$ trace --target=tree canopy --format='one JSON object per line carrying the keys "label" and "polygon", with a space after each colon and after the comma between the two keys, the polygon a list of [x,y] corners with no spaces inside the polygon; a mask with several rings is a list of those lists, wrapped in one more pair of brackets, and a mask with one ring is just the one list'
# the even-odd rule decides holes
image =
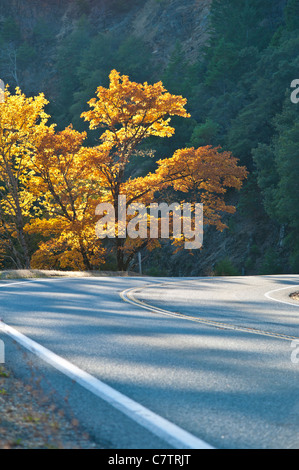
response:
{"label": "tree canopy", "polygon": [[[15,96],[7,93],[5,104],[0,110],[3,139],[1,177],[3,183],[1,205],[2,232],[10,231],[10,242],[18,249],[13,239],[16,230],[18,244],[23,247],[23,262],[26,266],[54,268],[98,269],[103,262],[109,245],[97,239],[95,231],[97,205],[102,202],[111,203],[116,211],[116,235],[112,249],[115,253],[119,270],[127,270],[134,255],[143,247],[151,249],[158,245],[158,241],[151,238],[150,233],[134,240],[120,236],[118,228],[119,218],[119,196],[126,195],[126,208],[135,203],[143,203],[146,207],[159,199],[159,194],[172,189],[171,199],[182,204],[186,197],[194,203],[199,202],[204,203],[205,224],[214,224],[219,231],[227,227],[221,220],[221,214],[234,212],[235,208],[225,203],[224,195],[229,188],[240,189],[247,174],[245,167],[238,166],[238,161],[230,153],[211,146],[178,149],[172,157],[158,160],[156,170],[143,176],[133,177],[127,174],[127,168],[133,155],[137,155],[142,142],[151,137],[170,138],[176,130],[171,124],[172,117],[190,118],[186,108],[186,98],[168,92],[161,81],[153,84],[135,82],[113,69],[109,76],[109,87],[98,86],[95,97],[88,102],[90,110],[83,112],[81,117],[87,121],[91,129],[100,130],[99,145],[85,146],[86,132],[78,132],[70,125],[61,131],[56,131],[54,124],[47,125],[48,116],[44,112],[45,100],[43,95],[33,98],[26,98],[18,89]],[[31,257],[25,240],[32,234],[38,234],[41,240]],[[9,249],[3,236],[2,249]],[[22,263],[22,258],[18,254],[16,262]]]}

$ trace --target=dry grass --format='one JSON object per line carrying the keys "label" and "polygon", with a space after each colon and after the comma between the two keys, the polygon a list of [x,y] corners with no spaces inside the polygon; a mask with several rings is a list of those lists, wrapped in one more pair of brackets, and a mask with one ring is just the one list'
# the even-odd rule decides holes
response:
{"label": "dry grass", "polygon": [[[55,391],[52,391],[50,398],[45,395],[40,385],[41,378],[32,368],[30,384],[26,384],[19,380],[7,366],[0,366],[0,449],[99,449],[104,448],[91,440],[88,435],[82,434],[79,423],[75,417],[70,417],[71,413],[66,417],[63,411],[57,408],[55,401]],[[50,270],[31,270],[12,270],[0,271],[0,280],[76,277],[80,278],[114,276],[138,276],[138,273],[116,272],[69,272]],[[64,397],[65,404],[64,408],[68,409],[67,397]]]}
{"label": "dry grass", "polygon": [[0,365],[0,449],[98,449],[103,448],[91,440],[87,434],[82,433],[78,422],[75,417],[67,417],[62,409],[58,408],[51,398],[46,396],[39,385],[39,379],[32,380],[30,384],[25,384],[14,376],[13,372],[6,367]]}
{"label": "dry grass", "polygon": [[134,276],[140,276],[140,274],[135,272],[107,271],[69,271],[47,270],[26,269],[22,270],[8,270],[0,271],[0,280],[27,279],[51,278],[68,277],[76,277],[80,278],[95,277],[105,277],[120,276],[125,277]]}

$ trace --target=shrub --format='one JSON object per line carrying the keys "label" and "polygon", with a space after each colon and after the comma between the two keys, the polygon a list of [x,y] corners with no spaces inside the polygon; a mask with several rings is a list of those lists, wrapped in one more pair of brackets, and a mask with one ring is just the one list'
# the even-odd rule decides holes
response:
{"label": "shrub", "polygon": [[238,270],[237,269],[233,264],[229,258],[225,258],[216,263],[214,270],[214,276],[238,276],[239,274]]}

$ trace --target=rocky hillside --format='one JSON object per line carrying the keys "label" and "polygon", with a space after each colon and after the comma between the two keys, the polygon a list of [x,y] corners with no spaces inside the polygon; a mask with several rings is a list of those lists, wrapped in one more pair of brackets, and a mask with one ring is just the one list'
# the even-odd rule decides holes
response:
{"label": "rocky hillside", "polygon": [[[31,93],[41,90],[52,92],[51,80],[55,78],[55,59],[57,50],[63,41],[75,30],[80,18],[86,17],[93,34],[104,33],[125,36],[126,34],[140,39],[149,46],[153,57],[153,61],[164,67],[167,63],[174,49],[176,41],[180,42],[188,61],[194,61],[200,53],[201,46],[205,44],[207,39],[207,24],[211,0],[149,0],[2,0],[2,10],[0,18],[0,24],[5,31],[10,44],[10,58],[3,57],[1,68],[1,76],[13,86],[17,84]],[[24,70],[23,64],[29,55],[33,55],[30,69]],[[19,60],[15,62],[15,55]]]}

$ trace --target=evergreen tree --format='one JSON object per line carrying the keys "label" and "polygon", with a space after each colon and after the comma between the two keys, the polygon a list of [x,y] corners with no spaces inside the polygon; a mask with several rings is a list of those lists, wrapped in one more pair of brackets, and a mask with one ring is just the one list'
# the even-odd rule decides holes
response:
{"label": "evergreen tree", "polygon": [[59,95],[56,101],[57,105],[53,111],[55,121],[58,123],[60,128],[63,128],[71,122],[71,118],[70,109],[73,103],[74,93],[79,90],[80,84],[77,71],[82,56],[90,41],[89,26],[87,19],[82,17],[73,32],[65,38],[58,49],[57,54],[56,67],[58,75],[58,87]]}
{"label": "evergreen tree", "polygon": [[299,13],[299,1],[297,0],[288,0],[285,10],[285,19],[287,28],[289,31],[293,31],[298,29],[299,27],[298,21]]}

